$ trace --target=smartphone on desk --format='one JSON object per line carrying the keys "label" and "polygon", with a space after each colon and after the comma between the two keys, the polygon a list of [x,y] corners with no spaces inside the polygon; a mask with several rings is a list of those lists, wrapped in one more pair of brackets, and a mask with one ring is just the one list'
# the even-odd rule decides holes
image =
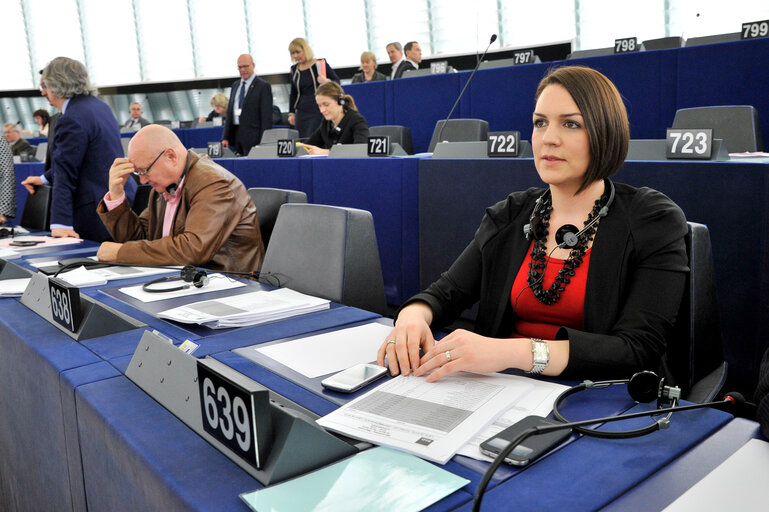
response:
{"label": "smartphone on desk", "polygon": [[383,376],[387,373],[387,368],[375,364],[363,363],[348,368],[321,381],[321,385],[326,388],[334,391],[346,393],[351,393],[358,390]]}
{"label": "smartphone on desk", "polygon": [[[505,461],[509,465],[523,466],[529,463],[559,444],[571,434],[571,428],[535,435],[531,435],[524,440],[506,456]],[[481,452],[488,456],[495,458],[504,450],[507,445],[524,431],[532,427],[541,426],[557,425],[561,423],[538,416],[527,416],[527,417],[508,427],[492,437],[481,443],[480,448]]]}

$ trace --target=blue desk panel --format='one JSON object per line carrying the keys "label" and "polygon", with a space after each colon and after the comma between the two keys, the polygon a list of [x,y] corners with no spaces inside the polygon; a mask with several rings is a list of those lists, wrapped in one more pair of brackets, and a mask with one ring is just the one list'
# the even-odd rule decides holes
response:
{"label": "blue desk panel", "polygon": [[0,431],[0,495],[6,502],[0,502],[0,509],[8,510],[7,504],[13,503],[18,510],[79,510],[73,502],[71,488],[83,487],[76,482],[82,477],[70,463],[68,445],[75,431],[66,427],[65,418],[73,409],[65,406],[67,388],[61,377],[64,372],[100,363],[100,359],[87,349],[45,321],[14,299],[0,299],[0,321],[2,325],[0,340],[0,418],[2,424]]}

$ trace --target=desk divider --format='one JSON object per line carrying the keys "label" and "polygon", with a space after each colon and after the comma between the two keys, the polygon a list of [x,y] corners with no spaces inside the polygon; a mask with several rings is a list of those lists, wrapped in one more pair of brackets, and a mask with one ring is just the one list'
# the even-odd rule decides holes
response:
{"label": "desk divider", "polygon": [[[356,453],[357,449],[302,418],[298,417],[279,405],[270,403],[267,410],[255,410],[254,415],[269,414],[272,425],[271,442],[262,458],[260,470],[250,465],[231,449],[204,430],[197,370],[198,363],[196,358],[184,352],[156,333],[145,331],[126,371],[126,376],[173,414],[213,446],[265,486],[285,480],[319,468]],[[226,380],[242,381],[249,378],[228,367],[218,368]],[[262,386],[253,380],[250,388]]]}
{"label": "desk divider", "polygon": [[32,273],[31,271],[10,261],[0,259],[0,280],[17,279],[23,279],[31,277]]}
{"label": "desk divider", "polygon": [[145,327],[144,323],[130,317],[81,293],[80,298],[80,305],[82,317],[75,333],[69,330],[53,320],[48,276],[41,273],[31,274],[30,282],[21,298],[20,302],[66,334],[78,341],[99,337]]}

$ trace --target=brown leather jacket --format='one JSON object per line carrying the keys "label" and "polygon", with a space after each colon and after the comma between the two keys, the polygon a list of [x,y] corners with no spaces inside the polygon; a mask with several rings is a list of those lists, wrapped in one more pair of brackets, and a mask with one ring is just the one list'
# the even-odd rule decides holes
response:
{"label": "brown leather jacket", "polygon": [[256,209],[246,189],[240,180],[208,157],[190,152],[190,166],[180,192],[182,196],[177,207],[171,236],[163,237],[162,232],[166,201],[161,194],[151,191],[147,208],[138,217],[125,202],[108,212],[103,199],[96,209],[114,240],[123,244],[117,255],[117,262],[156,265],[193,265],[218,270],[247,272],[261,268],[265,250],[260,231]]}

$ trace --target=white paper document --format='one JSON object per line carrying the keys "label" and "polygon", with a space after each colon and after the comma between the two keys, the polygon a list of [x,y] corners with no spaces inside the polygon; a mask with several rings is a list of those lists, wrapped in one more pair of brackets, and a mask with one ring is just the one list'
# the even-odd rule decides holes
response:
{"label": "white paper document", "polygon": [[11,249],[7,247],[0,247],[0,258],[5,260],[18,258],[20,255],[20,253]]}
{"label": "white paper document", "polygon": [[330,301],[307,295],[285,288],[271,291],[260,291],[198,302],[175,308],[158,313],[158,317],[185,323],[199,324],[213,329],[254,325],[326,309],[330,307]]}
{"label": "white paper document", "polygon": [[30,278],[22,278],[18,279],[9,279],[0,281],[0,297],[18,297],[22,296],[30,281]]}
{"label": "white paper document", "polygon": [[[82,239],[69,237],[63,237],[59,238],[48,236],[16,236],[18,237],[8,238],[0,240],[0,248],[7,248],[16,251],[22,252],[27,250],[31,250],[36,248],[54,246],[75,244],[83,241]],[[17,242],[38,242],[37,244],[28,246],[16,246],[12,244]]]}
{"label": "white paper document", "polygon": [[480,452],[480,444],[515,423],[530,415],[535,415],[545,417],[552,412],[553,404],[558,395],[570,387],[567,386],[520,376],[508,375],[509,379],[522,379],[531,384],[533,388],[492,424],[477,435],[459,450],[458,454],[490,462],[494,460]]}
{"label": "white paper document", "polygon": [[[143,285],[120,288],[119,291],[145,303],[211,292],[238,288],[246,285],[242,282],[228,277],[218,273],[207,276],[209,277],[208,284],[199,288],[192,286],[188,288],[171,292],[147,292],[143,290]],[[156,284],[158,288],[163,287],[172,288],[185,284],[180,277],[178,281],[170,281],[160,284]]]}
{"label": "white paper document", "polygon": [[[259,352],[292,369],[309,378],[314,378],[343,370],[359,363],[366,363],[374,360],[378,349],[393,328],[376,322],[266,346],[252,347],[248,350]],[[248,357],[246,352],[243,356]]]}
{"label": "white paper document", "polygon": [[534,385],[526,379],[509,381],[509,375],[460,372],[446,377],[435,383],[429,383],[422,377],[396,377],[318,420],[318,424],[328,429],[377,444],[403,450],[443,465],[466,443],[529,392]]}

